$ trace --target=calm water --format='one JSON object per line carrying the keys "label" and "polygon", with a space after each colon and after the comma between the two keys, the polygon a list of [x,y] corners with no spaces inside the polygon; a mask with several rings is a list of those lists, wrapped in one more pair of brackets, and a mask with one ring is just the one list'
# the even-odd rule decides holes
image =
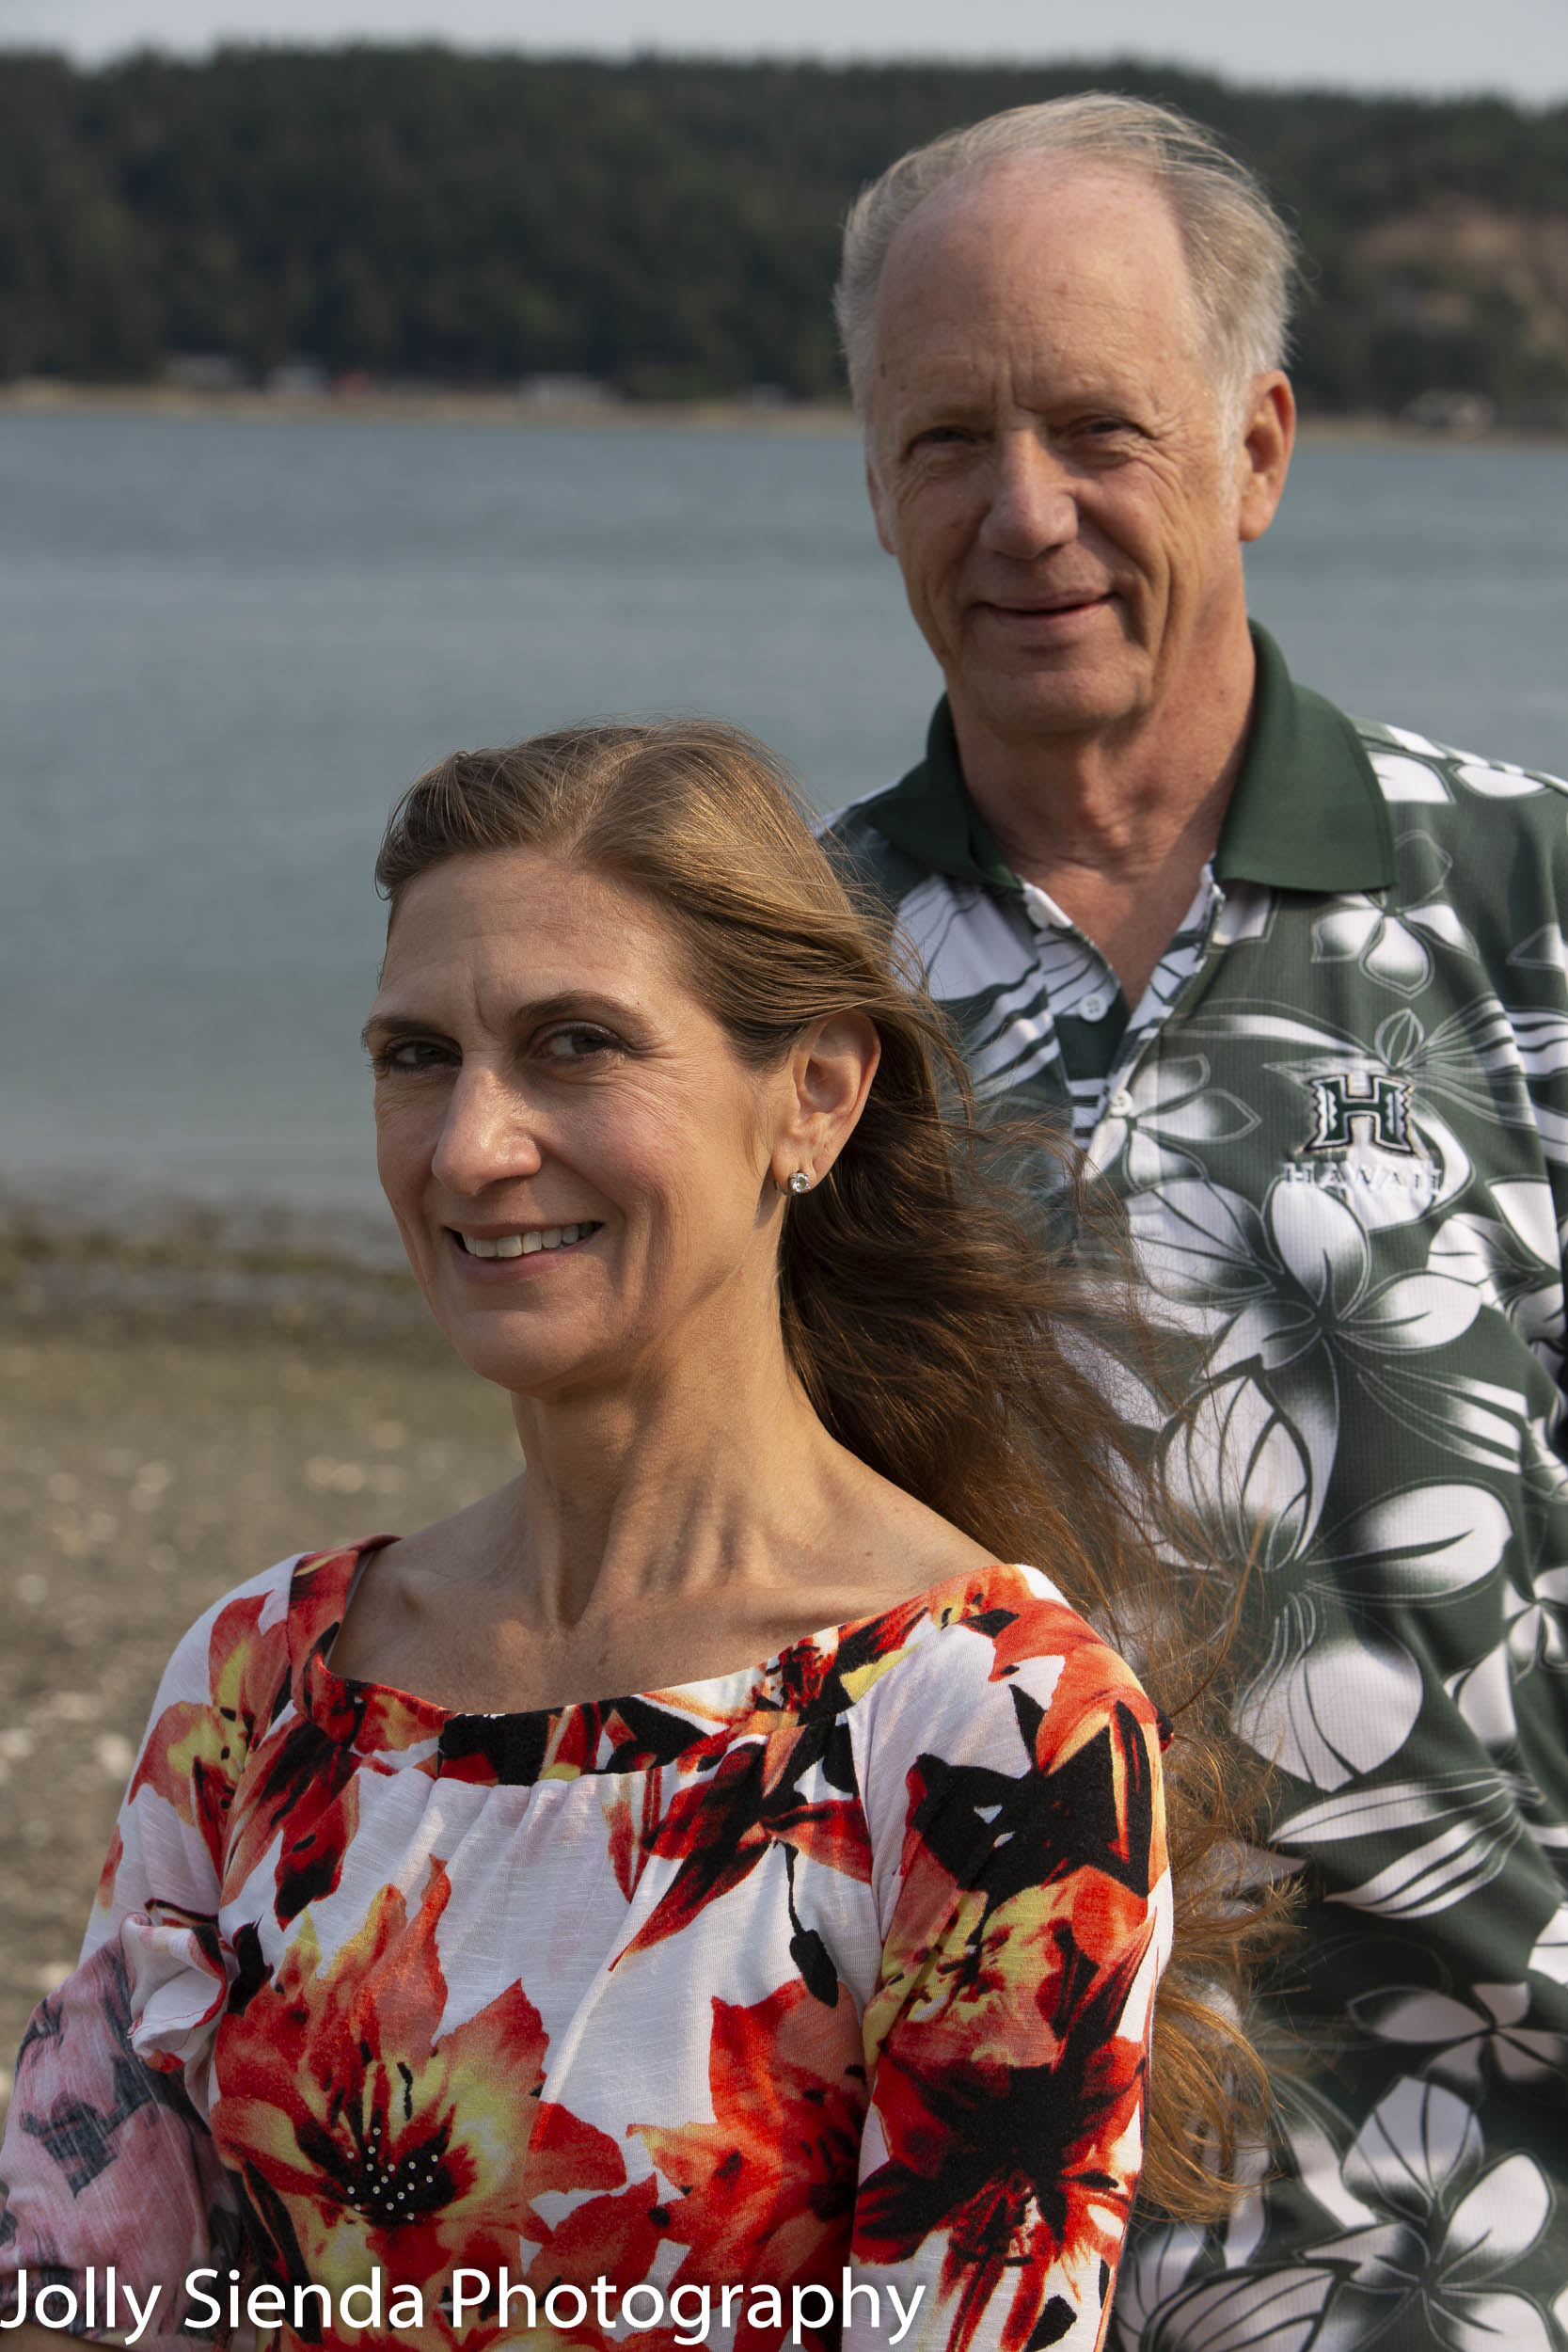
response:
{"label": "calm water", "polygon": [[[353,1203],[373,1191],[363,1073],[353,1040],[371,993],[381,922],[368,870],[388,803],[415,772],[456,743],[503,739],[589,714],[712,710],[752,726],[784,753],[824,805],[878,787],[916,756],[938,681],[870,530],[852,440],[736,433],[486,431],[434,426],[0,417],[0,1183],[52,1183],[87,1211],[106,1183]],[[1304,451],[1280,521],[1252,560],[1253,597],[1302,675],[1349,706],[1524,764],[1568,769],[1568,452],[1367,447]]]}

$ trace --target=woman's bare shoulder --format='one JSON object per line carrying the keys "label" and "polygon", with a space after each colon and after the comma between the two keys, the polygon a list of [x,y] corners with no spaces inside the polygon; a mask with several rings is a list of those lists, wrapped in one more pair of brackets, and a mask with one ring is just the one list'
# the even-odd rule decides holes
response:
{"label": "woman's bare shoulder", "polygon": [[390,1541],[377,1556],[386,1582],[396,1577],[436,1573],[448,1581],[469,1572],[484,1573],[515,1554],[521,1516],[521,1478],[517,1478],[462,1508]]}
{"label": "woman's bare shoulder", "polygon": [[333,1646],[333,1670],[349,1678],[409,1688],[421,1687],[404,1678],[410,1668],[417,1674],[428,1644],[448,1642],[454,1616],[461,1622],[463,1592],[476,1588],[504,1565],[515,1542],[518,1505],[515,1481],[469,1505],[378,1548],[366,1564]]}
{"label": "woman's bare shoulder", "polygon": [[863,1588],[873,1606],[909,1598],[953,1577],[976,1572],[994,1564],[994,1554],[929,1506],[858,1462],[834,1533],[834,1549],[847,1580]]}

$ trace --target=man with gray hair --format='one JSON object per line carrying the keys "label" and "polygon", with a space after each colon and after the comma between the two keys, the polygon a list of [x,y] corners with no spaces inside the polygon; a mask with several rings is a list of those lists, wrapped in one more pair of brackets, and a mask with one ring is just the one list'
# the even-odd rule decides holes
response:
{"label": "man with gray hair", "polygon": [[1295,421],[1284,360],[1291,243],[1258,184],[1196,125],[1143,103],[1088,95],[1000,116],[906,156],[859,199],[847,228],[839,308],[878,529],[947,684],[920,763],[833,828],[894,905],[964,1035],[982,1096],[1068,1123],[1124,1201],[1152,1285],[1207,1351],[1205,1411],[1164,1438],[1174,1486],[1206,1518],[1217,1556],[1251,1564],[1238,1733],[1278,1769],[1275,1843],[1306,1883],[1305,1934],[1277,1999],[1314,2061],[1280,2081],[1273,2166],[1220,2231],[1142,2223],[1123,2263],[1111,2341],[1148,2352],[1560,2349],[1568,2342],[1568,1479],[1558,1440],[1563,1306],[1559,1232],[1568,1218],[1568,977],[1559,884],[1568,882],[1567,786],[1346,716],[1293,681],[1279,650],[1247,621],[1242,548],[1267,530],[1284,487]]}

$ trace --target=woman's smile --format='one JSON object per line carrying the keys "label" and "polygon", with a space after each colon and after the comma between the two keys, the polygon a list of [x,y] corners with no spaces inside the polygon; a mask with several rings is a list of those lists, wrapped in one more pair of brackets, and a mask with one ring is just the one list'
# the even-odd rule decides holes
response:
{"label": "woman's smile", "polygon": [[468,1228],[448,1228],[448,1235],[463,1263],[462,1271],[483,1280],[544,1271],[525,1261],[537,1259],[558,1260],[562,1254],[577,1251],[603,1228],[603,1220],[583,1220],[553,1225],[518,1225],[489,1232]]}

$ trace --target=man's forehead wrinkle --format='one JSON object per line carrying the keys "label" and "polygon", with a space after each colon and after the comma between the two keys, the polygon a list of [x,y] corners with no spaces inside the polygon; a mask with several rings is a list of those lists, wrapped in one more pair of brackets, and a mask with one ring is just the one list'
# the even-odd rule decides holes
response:
{"label": "man's forehead wrinkle", "polygon": [[984,311],[976,310],[970,322],[930,317],[919,336],[888,341],[876,377],[879,421],[893,434],[940,421],[974,422],[991,428],[1032,420],[1045,425],[1069,422],[1083,410],[1109,408],[1151,421],[1168,409],[1172,370],[1193,355],[1157,329],[1135,340],[1110,308],[1097,327],[1098,304],[1078,300],[1039,319],[1016,308],[1010,319],[999,314],[994,331],[986,331]]}
{"label": "man's forehead wrinkle", "polygon": [[1179,319],[1180,340],[1193,358],[1207,350],[1207,329],[1194,287],[1180,222],[1164,192],[1135,171],[1074,159],[1014,157],[989,163],[932,192],[900,226],[886,255],[875,312],[876,380],[887,382],[887,342],[913,342],[916,365],[924,365],[942,333],[1014,349],[1030,337],[1048,347],[1054,317],[1067,332],[1083,329],[1099,300],[1126,319],[1129,278],[1148,291],[1149,333],[1163,341]]}

